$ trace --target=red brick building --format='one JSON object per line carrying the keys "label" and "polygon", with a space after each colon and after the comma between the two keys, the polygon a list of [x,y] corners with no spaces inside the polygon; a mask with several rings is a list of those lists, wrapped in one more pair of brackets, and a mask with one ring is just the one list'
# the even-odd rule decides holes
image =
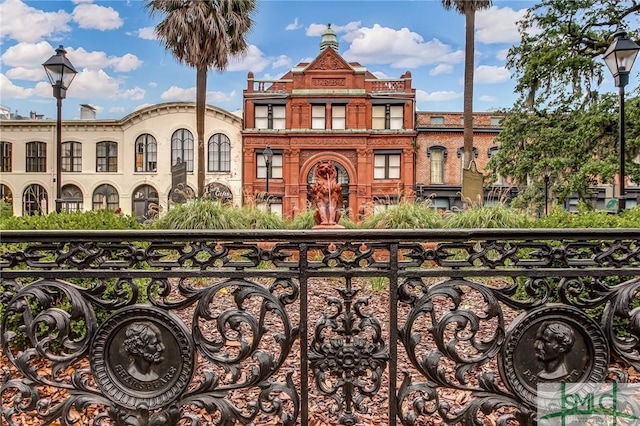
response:
{"label": "red brick building", "polygon": [[[321,161],[331,161],[337,168],[339,181],[342,185],[345,211],[354,220],[358,220],[363,211],[395,202],[402,196],[412,197],[415,178],[415,91],[412,87],[411,74],[407,71],[398,79],[379,79],[359,63],[348,62],[339,54],[337,36],[329,26],[323,35],[319,53],[313,61],[298,64],[278,80],[258,80],[249,72],[247,88],[244,92],[243,175],[245,203],[268,192],[268,200],[272,211],[280,211],[289,218],[309,205],[308,191],[314,180],[314,168]],[[268,177],[263,151],[268,145],[272,151],[271,172]]]}
{"label": "red brick building", "polygon": [[[435,208],[446,210],[462,207],[461,192],[463,144],[463,113],[417,112],[416,117],[417,141],[415,190],[417,198],[431,198]],[[478,171],[488,175],[484,168],[491,156],[498,149],[495,139],[501,130],[502,116],[491,113],[474,113],[474,159]],[[491,184],[485,180],[485,204],[496,201],[507,192],[514,191],[502,177]],[[515,192],[506,195],[513,197]]]}

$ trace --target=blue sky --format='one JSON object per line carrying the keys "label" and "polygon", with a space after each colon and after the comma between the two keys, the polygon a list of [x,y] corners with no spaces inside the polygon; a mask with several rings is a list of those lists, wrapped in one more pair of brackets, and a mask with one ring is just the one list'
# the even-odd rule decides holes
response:
{"label": "blue sky", "polygon": [[[23,116],[32,111],[54,119],[56,108],[51,88],[41,64],[51,56],[58,45],[65,45],[68,57],[79,72],[68,91],[63,107],[63,118],[68,119],[79,118],[81,104],[89,104],[97,108],[97,118],[120,118],[144,106],[162,102],[195,100],[195,70],[177,63],[153,36],[153,28],[160,18],[151,19],[140,0],[38,0],[0,0],[0,104]],[[301,61],[309,61],[319,53],[320,36],[329,22],[338,35],[341,55],[349,61],[359,62],[380,78],[399,78],[407,70],[411,71],[417,94],[418,111],[462,111],[464,51],[464,17],[453,11],[444,11],[440,0],[388,0],[292,1],[258,0],[254,29],[248,36],[250,48],[245,56],[232,61],[225,72],[210,71],[208,79],[208,103],[230,111],[240,110],[248,72],[252,71],[256,78],[277,78]],[[494,0],[492,8],[476,16],[476,68],[474,110],[483,111],[511,106],[515,98],[513,73],[505,67],[506,51],[520,40],[516,23],[536,1],[516,0]]]}

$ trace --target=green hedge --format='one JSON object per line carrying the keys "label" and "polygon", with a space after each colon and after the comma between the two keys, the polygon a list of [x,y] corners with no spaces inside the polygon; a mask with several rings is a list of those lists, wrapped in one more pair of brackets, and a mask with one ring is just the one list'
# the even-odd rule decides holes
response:
{"label": "green hedge", "polygon": [[[140,224],[135,217],[106,211],[95,211],[53,214],[38,216],[0,216],[0,230],[13,230],[82,229],[91,230],[114,229],[286,229],[310,229],[314,226],[313,211],[307,210],[299,213],[291,220],[287,220],[276,214],[253,207],[235,207],[208,200],[198,200],[172,208],[160,218]],[[536,219],[519,210],[501,205],[479,207],[456,213],[439,214],[426,203],[401,202],[397,205],[389,206],[386,210],[372,214],[359,224],[343,216],[339,223],[348,229],[390,229],[485,228],[640,228],[640,206],[626,210],[618,215],[602,211],[582,210],[577,213],[570,213],[561,208],[554,208],[548,215]]]}

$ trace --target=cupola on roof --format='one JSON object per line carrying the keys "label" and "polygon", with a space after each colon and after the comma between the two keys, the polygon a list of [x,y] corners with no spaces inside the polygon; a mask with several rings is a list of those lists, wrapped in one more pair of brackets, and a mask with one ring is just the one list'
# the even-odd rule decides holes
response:
{"label": "cupola on roof", "polygon": [[329,23],[325,31],[322,36],[322,39],[320,45],[320,51],[324,51],[328,46],[338,52],[339,48],[338,40],[335,32],[331,28],[331,24]]}

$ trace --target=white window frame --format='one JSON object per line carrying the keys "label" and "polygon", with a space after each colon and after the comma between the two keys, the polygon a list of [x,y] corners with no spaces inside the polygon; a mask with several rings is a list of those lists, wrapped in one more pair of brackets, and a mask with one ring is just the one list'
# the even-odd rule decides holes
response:
{"label": "white window frame", "polygon": [[371,129],[404,129],[404,105],[384,104],[386,105],[372,105],[372,120]]}
{"label": "white window frame", "polygon": [[256,129],[285,129],[286,123],[286,110],[285,105],[276,105],[269,104],[265,105],[255,105],[254,112],[254,125]]}
{"label": "white window frame", "polygon": [[400,179],[401,175],[401,153],[374,153],[374,180]]}
{"label": "white window frame", "polygon": [[338,130],[342,130],[346,129],[346,105],[332,105],[331,113],[332,119],[332,129]]}
{"label": "white window frame", "polygon": [[[271,170],[270,179],[282,179],[283,173],[283,154],[279,153],[274,153],[272,157],[271,164]],[[266,163],[261,151],[256,154],[257,163],[256,176],[257,179],[266,179],[266,171],[267,173]]]}

